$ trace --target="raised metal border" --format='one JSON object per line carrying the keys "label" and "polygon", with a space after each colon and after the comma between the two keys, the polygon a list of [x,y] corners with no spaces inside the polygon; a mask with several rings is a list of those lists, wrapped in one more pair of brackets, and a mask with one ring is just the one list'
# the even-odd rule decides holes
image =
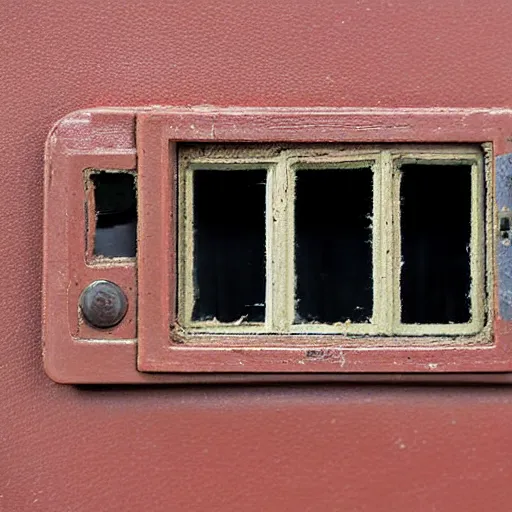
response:
{"label": "raised metal border", "polygon": [[[169,335],[174,306],[171,279],[175,255],[170,228],[173,224],[171,197],[174,164],[171,150],[177,141],[315,142],[490,143],[497,160],[512,157],[512,109],[398,109],[212,108],[156,107],[127,109],[96,109],[72,113],[57,123],[49,135],[46,149],[43,298],[43,337],[45,370],[55,381],[71,383],[259,382],[280,381],[461,382],[512,382],[512,324],[500,301],[494,321],[494,344],[485,347],[415,348],[316,347],[282,348],[269,346],[244,350],[222,347],[187,348],[173,342]],[[80,217],[85,215],[77,194],[82,191],[83,169],[132,169],[136,166],[139,178],[139,249],[137,267],[89,267],[76,245],[83,233]],[[136,337],[119,336],[114,333],[102,338],[78,338],[70,320],[76,315],[76,288],[91,279],[123,280],[134,287],[132,318],[136,325]],[[501,281],[504,260],[497,250],[498,275]],[[493,292],[497,297],[508,289],[499,282]]]}

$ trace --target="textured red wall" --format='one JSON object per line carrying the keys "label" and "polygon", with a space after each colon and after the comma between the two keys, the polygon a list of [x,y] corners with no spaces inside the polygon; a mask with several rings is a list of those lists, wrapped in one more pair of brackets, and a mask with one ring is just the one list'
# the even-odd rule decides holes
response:
{"label": "textured red wall", "polygon": [[52,123],[72,109],[108,105],[177,104],[328,106],[512,106],[512,3],[508,0],[430,0],[234,1],[230,2],[69,0],[27,1],[0,1],[0,137],[2,158],[0,216],[0,511],[277,510],[510,511],[512,458],[512,391],[506,387],[432,387],[325,385],[234,387],[79,388],[54,384],[44,374],[41,363],[40,326],[43,154],[44,139]]}

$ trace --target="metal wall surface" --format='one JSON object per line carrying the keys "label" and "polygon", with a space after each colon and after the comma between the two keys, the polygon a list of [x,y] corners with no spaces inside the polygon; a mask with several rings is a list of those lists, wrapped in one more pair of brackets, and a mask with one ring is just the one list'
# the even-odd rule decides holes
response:
{"label": "metal wall surface", "polygon": [[457,107],[512,106],[512,4],[507,0],[431,0],[235,1],[229,2],[64,0],[20,2],[0,1],[0,139],[2,152],[0,218],[0,511],[270,510],[453,511],[510,510],[512,391],[509,387],[464,387],[316,385],[79,388],[52,383],[42,370],[40,316],[44,140],[53,122],[72,110],[94,106],[163,104],[182,105],[197,104],[275,106],[452,106]]}

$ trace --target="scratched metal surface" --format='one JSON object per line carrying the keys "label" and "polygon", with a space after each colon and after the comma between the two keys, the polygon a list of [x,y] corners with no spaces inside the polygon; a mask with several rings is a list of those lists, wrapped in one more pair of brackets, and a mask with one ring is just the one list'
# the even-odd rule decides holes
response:
{"label": "scratched metal surface", "polygon": [[[499,315],[504,320],[512,320],[512,246],[509,239],[507,243],[500,239],[496,245],[496,252],[498,275]],[[497,208],[499,213],[506,212],[512,213],[512,154],[505,154],[497,157],[495,166],[496,172],[496,200]]]}

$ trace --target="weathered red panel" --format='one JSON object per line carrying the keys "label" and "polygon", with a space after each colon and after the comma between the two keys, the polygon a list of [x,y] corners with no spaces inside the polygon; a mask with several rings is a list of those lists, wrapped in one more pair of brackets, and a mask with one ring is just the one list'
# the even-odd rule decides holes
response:
{"label": "weathered red panel", "polygon": [[42,238],[43,147],[50,126],[68,112],[98,105],[203,104],[252,106],[511,107],[512,61],[512,4],[507,0],[448,2],[441,0],[372,2],[359,0],[251,2],[161,1],[107,3],[99,0],[38,2],[2,1],[0,65],[2,166],[0,214],[1,252],[0,357],[0,510],[8,512],[71,510],[75,511],[196,510],[460,510],[510,510],[512,391],[506,386],[487,387],[319,385],[83,388],[54,384],[42,371],[40,313]]}

